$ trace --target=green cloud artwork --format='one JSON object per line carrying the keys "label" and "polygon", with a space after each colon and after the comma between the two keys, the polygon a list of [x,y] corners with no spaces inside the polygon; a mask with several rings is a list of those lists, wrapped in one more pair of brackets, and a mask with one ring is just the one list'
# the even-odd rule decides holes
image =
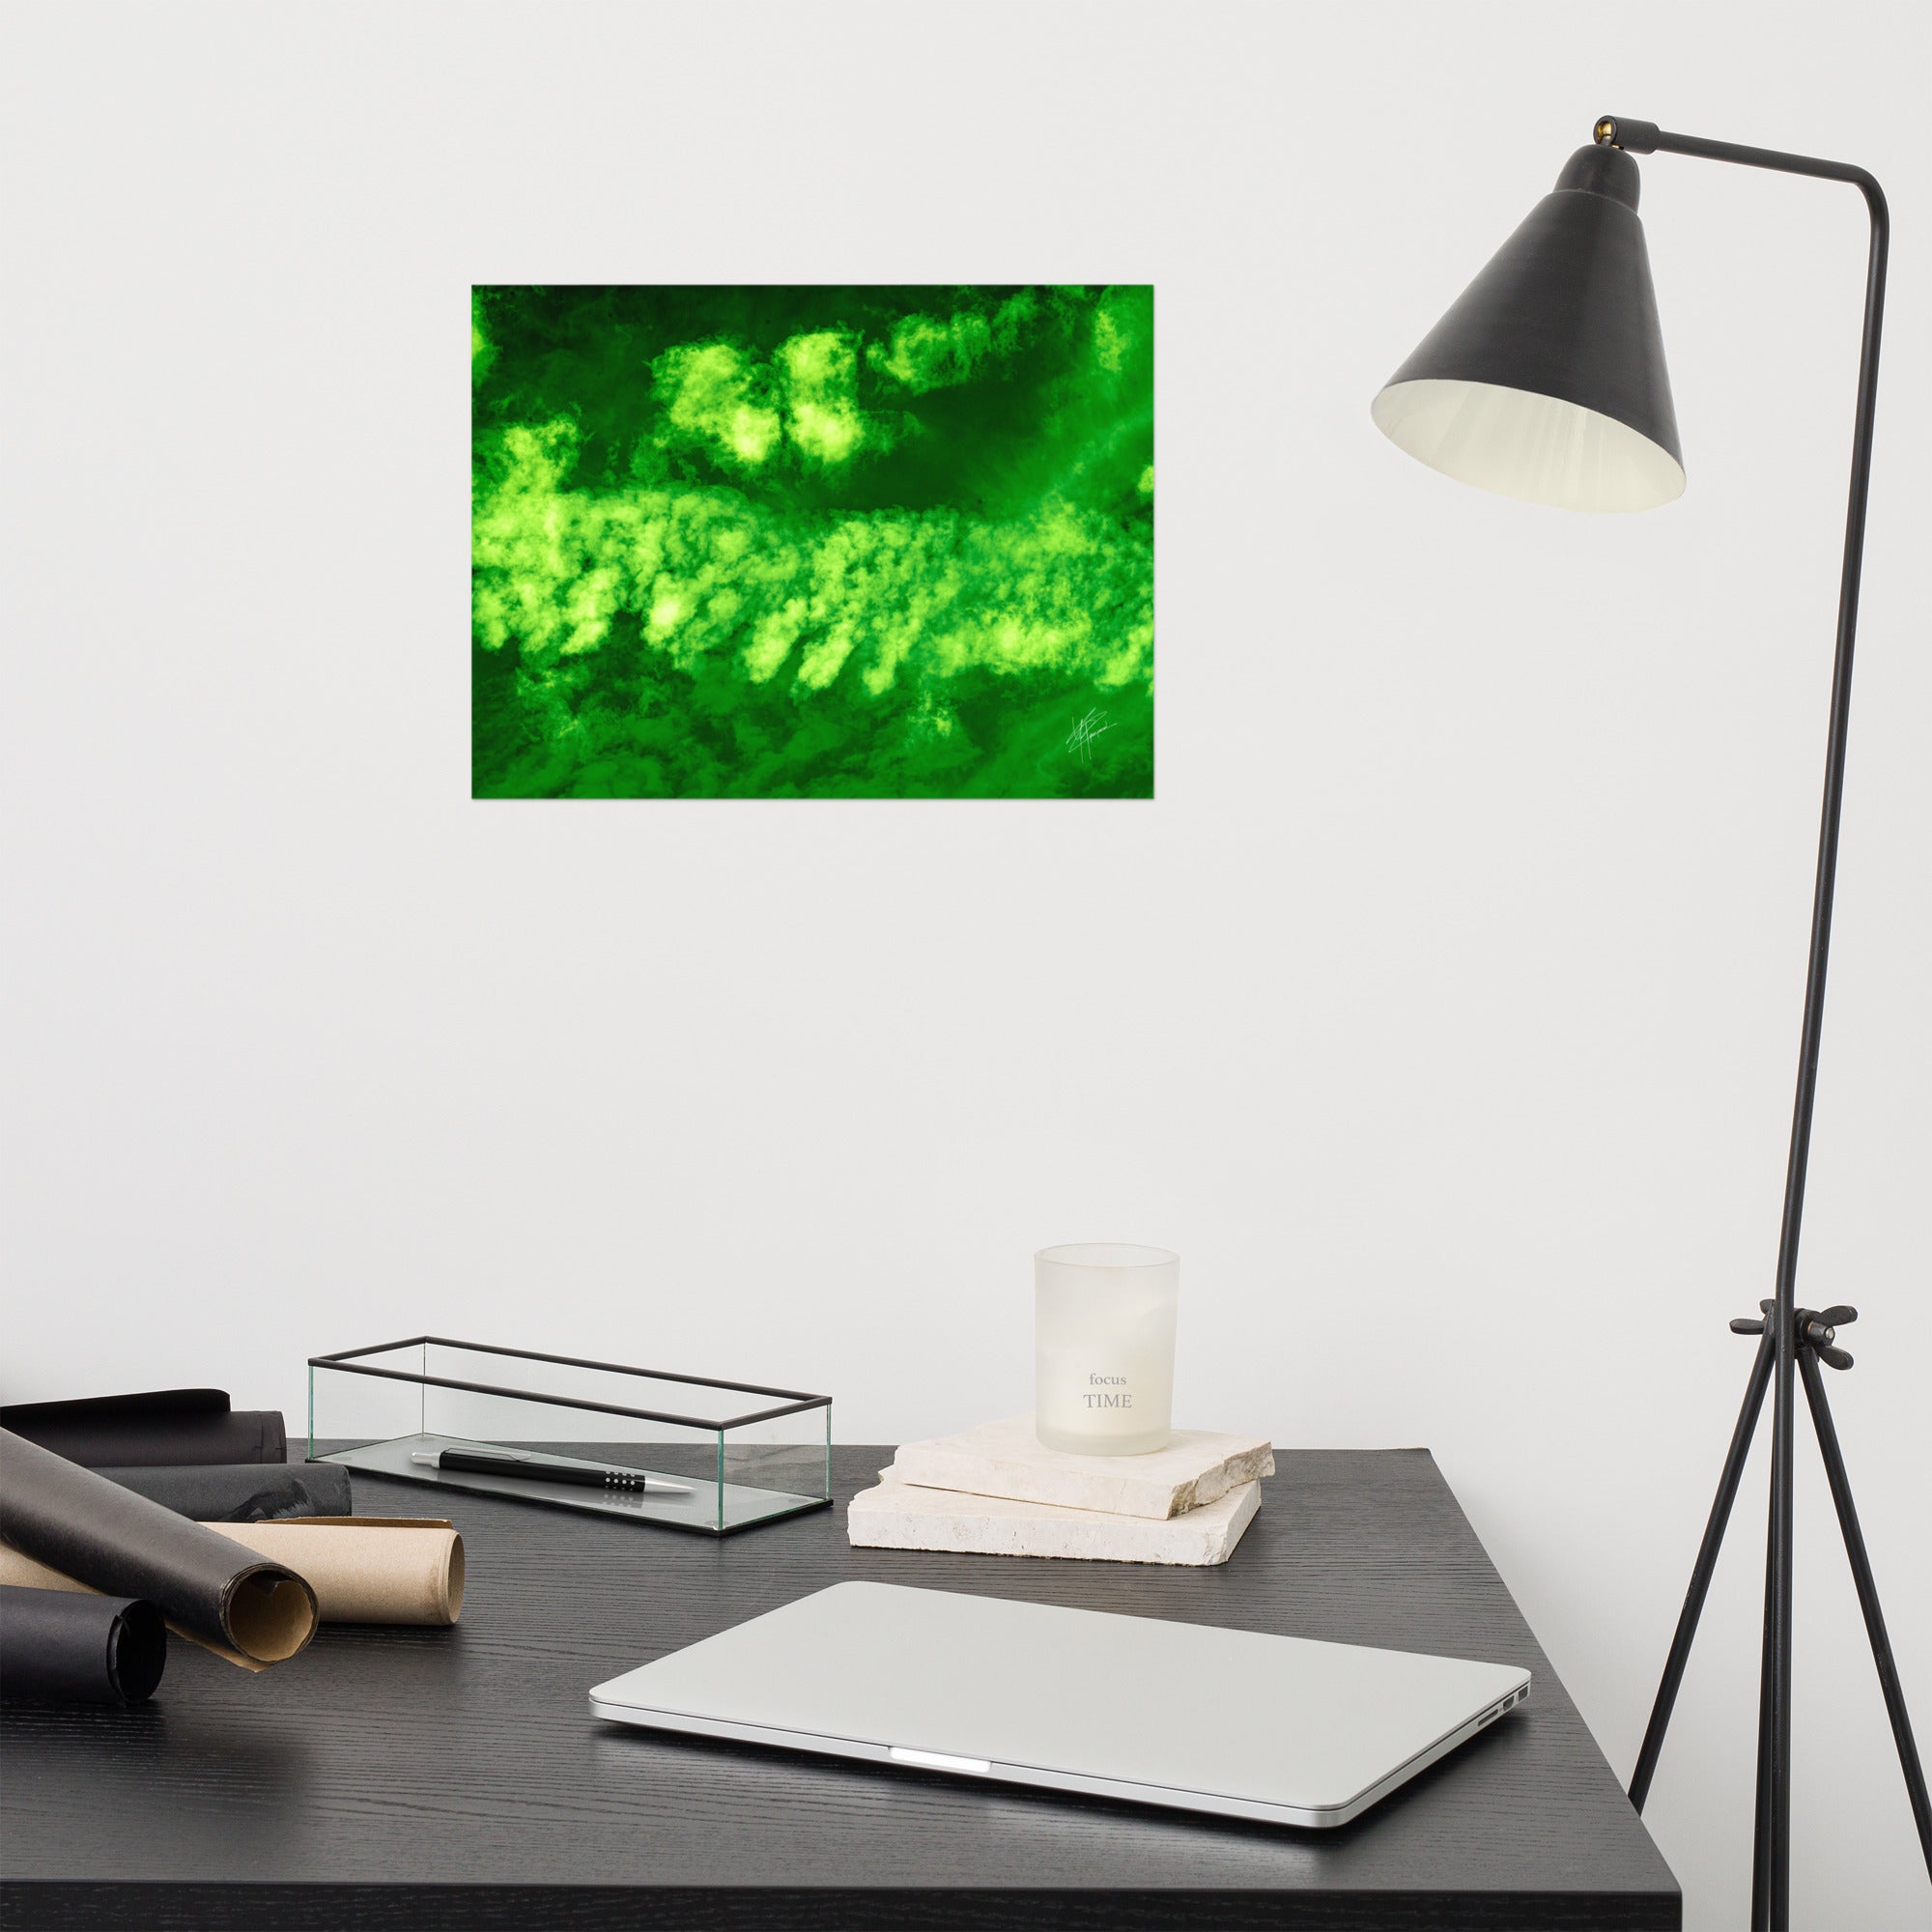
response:
{"label": "green cloud artwork", "polygon": [[488,287],[472,289],[472,787],[475,797],[1147,798],[1152,797],[1152,289],[1115,287]]}

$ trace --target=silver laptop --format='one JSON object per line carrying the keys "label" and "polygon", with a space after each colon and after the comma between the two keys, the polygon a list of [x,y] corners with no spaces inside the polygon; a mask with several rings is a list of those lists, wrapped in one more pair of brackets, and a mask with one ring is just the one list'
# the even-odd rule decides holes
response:
{"label": "silver laptop", "polygon": [[1530,1673],[1519,1667],[854,1580],[824,1589],[592,1689],[591,1715],[608,1720],[1306,1828],[1342,1826],[1529,1696]]}

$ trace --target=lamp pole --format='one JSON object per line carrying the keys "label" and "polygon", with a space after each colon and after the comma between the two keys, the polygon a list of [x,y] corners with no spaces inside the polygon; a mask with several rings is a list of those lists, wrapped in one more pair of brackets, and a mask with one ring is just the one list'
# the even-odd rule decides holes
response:
{"label": "lamp pole", "polygon": [[1887,201],[1875,177],[1855,165],[1674,133],[1624,116],[1605,116],[1594,128],[1596,142],[1634,154],[1669,153],[1847,184],[1860,189],[1869,213],[1870,241],[1820,829],[1799,1065],[1773,1302],[1766,1305],[1760,1355],[1632,1783],[1632,1802],[1642,1807],[1765,1388],[1768,1348],[1774,1424],[1759,1741],[1752,1924],[1766,1932],[1786,1932],[1789,1922],[1795,1395],[1801,1368],[1843,1528],[1928,1868],[1932,1868],[1932,1811],[1816,1364],[1818,1356],[1849,1368],[1850,1358],[1833,1348],[1833,1318],[1853,1319],[1851,1310],[1798,1310],[1795,1287],[1825,1000],[1872,443],[1889,228]]}

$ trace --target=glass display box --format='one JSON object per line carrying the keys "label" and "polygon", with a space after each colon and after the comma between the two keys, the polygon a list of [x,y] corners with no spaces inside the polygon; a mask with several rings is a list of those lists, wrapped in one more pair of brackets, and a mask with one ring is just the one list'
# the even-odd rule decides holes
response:
{"label": "glass display box", "polygon": [[831,1397],[425,1336],[309,1359],[308,1459],[438,1488],[483,1493],[717,1536],[830,1505]]}

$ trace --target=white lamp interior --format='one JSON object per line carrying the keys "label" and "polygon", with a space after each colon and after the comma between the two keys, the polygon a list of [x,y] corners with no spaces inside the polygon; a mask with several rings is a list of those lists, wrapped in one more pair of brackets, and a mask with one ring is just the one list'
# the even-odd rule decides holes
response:
{"label": "white lamp interior", "polygon": [[1371,409],[1375,422],[1400,448],[1436,470],[1497,494],[1562,508],[1603,512],[1632,512],[1657,507],[1677,497],[1685,490],[1685,470],[1666,450],[1620,421],[1572,403],[1531,391],[1459,380],[1426,379],[1389,384],[1378,394]]}

